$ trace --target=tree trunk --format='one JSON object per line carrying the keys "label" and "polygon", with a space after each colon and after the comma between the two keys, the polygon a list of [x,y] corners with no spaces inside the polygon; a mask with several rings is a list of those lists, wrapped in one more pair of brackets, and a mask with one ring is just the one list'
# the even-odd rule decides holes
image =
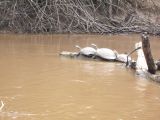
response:
{"label": "tree trunk", "polygon": [[156,73],[156,69],[154,61],[152,55],[150,47],[150,44],[149,39],[147,35],[143,34],[142,37],[142,46],[146,61],[146,62],[148,66],[148,72],[152,73],[150,74],[155,74]]}

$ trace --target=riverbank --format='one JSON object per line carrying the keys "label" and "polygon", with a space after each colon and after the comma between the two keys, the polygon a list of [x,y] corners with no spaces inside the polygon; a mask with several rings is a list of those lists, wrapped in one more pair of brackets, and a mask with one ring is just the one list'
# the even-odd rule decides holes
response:
{"label": "riverbank", "polygon": [[157,0],[148,1],[138,0],[133,1],[127,0],[116,0],[112,1],[108,0],[104,1],[94,0],[79,1],[79,0],[72,1],[68,1],[60,0],[54,2],[45,0],[44,1],[40,0],[35,1],[29,0],[27,1],[23,1],[19,2],[15,1],[7,1],[1,2],[0,6],[1,10],[0,12],[1,16],[0,19],[0,29],[1,33],[30,33],[34,34],[41,33],[51,33],[49,34],[58,33],[91,33],[106,34],[110,33],[114,34],[121,33],[140,33],[146,31],[151,34],[160,35],[160,21],[159,14],[160,6]]}

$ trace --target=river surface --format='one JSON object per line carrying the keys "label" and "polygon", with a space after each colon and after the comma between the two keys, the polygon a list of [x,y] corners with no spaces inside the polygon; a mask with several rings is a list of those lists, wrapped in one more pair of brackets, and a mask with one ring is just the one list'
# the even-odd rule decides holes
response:
{"label": "river surface", "polygon": [[[160,120],[160,85],[147,79],[136,75],[134,71],[129,69],[125,68],[124,64],[111,62],[96,61],[87,59],[88,60],[69,59],[71,58],[60,57],[59,54],[62,51],[78,51],[74,46],[79,45],[83,47],[88,46],[92,43],[96,44],[100,47],[107,47],[116,50],[121,53],[131,51],[134,47],[135,43],[141,40],[140,35],[116,35],[112,36],[98,35],[0,35],[0,99],[6,104],[0,113],[0,120]],[[151,37],[151,46],[153,55],[156,59],[160,58],[160,38],[156,37]],[[133,55],[134,58],[137,55]]]}

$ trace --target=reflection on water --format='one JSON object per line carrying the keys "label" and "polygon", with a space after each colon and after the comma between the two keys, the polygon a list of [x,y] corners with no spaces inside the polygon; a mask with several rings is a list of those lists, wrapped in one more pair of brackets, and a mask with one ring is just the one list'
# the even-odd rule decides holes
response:
{"label": "reflection on water", "polygon": [[[3,100],[5,105],[3,109],[0,113],[0,120],[10,120],[14,119],[19,120],[49,120],[53,119],[60,120],[135,120],[133,119],[142,120],[159,120],[160,116],[159,112],[160,104],[160,88],[159,84],[149,81],[144,78],[135,75],[134,71],[127,69],[124,65],[120,63],[96,61],[87,59],[83,60],[72,59],[58,56],[61,51],[78,51],[73,45],[88,46],[93,43],[97,44],[100,47],[107,47],[116,50],[121,53],[128,52],[134,48],[134,44],[141,39],[139,35],[133,35],[129,36],[125,35],[116,36],[88,35],[0,35],[0,92],[0,99]],[[159,59],[159,47],[160,43],[159,38],[152,37],[151,45],[154,58]],[[136,55],[132,56],[136,58]]]}

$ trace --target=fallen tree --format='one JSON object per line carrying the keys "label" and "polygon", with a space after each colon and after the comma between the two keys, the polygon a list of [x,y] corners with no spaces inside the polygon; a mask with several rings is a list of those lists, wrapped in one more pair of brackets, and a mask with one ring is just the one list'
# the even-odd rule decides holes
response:
{"label": "fallen tree", "polygon": [[[150,45],[149,38],[147,34],[145,33],[146,34],[142,34],[142,42],[139,42],[135,44],[135,50],[132,51],[128,56],[132,54],[135,51],[137,51],[137,59],[136,61],[132,60],[125,62],[127,67],[128,65],[129,67],[129,68],[133,69],[138,73],[136,74],[145,76],[150,79],[157,82],[160,82],[160,75],[158,71],[160,70],[160,62],[159,60],[155,62],[152,55]],[[89,60],[104,61],[104,59],[99,59],[99,57],[97,57],[93,59],[93,57],[87,57],[82,54],[79,54],[79,52],[70,52],[64,51],[60,53],[61,56],[66,57],[77,59],[85,59]],[[107,60],[105,61],[112,62],[121,62],[120,60],[116,58],[115,60]]]}

